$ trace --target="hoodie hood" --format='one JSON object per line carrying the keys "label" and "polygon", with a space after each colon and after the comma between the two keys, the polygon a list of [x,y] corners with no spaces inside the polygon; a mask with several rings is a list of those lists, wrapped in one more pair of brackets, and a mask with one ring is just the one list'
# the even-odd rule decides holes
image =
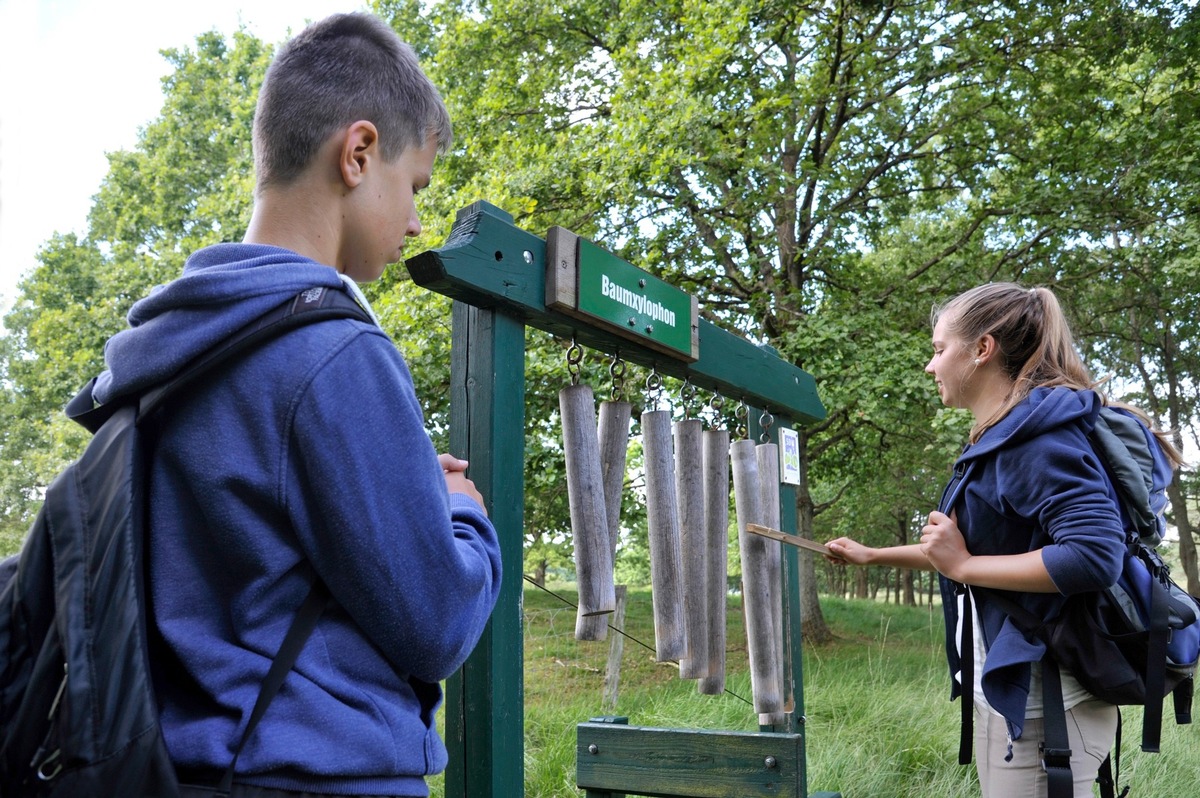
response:
{"label": "hoodie hood", "polygon": [[196,357],[212,349],[237,330],[306,288],[320,286],[334,288],[344,285],[336,269],[277,246],[238,244],[219,244],[197,251],[187,260],[181,277],[151,291],[150,295],[134,304],[127,317],[129,328],[113,336],[105,345],[106,370],[96,378],[92,398],[101,405],[167,380]]}
{"label": "hoodie hood", "polygon": [[1102,404],[1100,396],[1090,390],[1080,390],[1064,387],[1040,387],[1032,390],[1027,398],[1018,404],[999,422],[987,430],[976,444],[967,448],[957,461],[964,464],[998,450],[1035,438],[1053,429],[1077,422],[1081,423],[1086,435],[1093,429]]}

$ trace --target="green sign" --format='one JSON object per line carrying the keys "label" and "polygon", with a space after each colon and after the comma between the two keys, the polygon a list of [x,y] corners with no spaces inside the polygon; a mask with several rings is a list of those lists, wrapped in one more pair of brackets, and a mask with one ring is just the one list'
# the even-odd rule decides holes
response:
{"label": "green sign", "polygon": [[548,305],[686,361],[698,360],[698,304],[694,297],[638,268],[592,243],[556,227],[547,238],[550,251],[547,296]]}

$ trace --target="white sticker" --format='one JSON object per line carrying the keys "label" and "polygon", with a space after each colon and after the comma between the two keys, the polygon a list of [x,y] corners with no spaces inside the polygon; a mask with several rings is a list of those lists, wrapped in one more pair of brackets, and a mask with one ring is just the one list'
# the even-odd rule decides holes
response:
{"label": "white sticker", "polygon": [[799,437],[798,432],[790,428],[780,427],[778,431],[782,452],[780,459],[781,481],[786,484],[795,485],[800,485],[800,460]]}

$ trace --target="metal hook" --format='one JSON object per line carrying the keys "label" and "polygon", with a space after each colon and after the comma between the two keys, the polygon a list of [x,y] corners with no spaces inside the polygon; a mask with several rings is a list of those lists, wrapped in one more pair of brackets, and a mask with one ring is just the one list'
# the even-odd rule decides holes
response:
{"label": "metal hook", "polygon": [[612,379],[611,399],[614,401],[620,401],[624,394],[624,378],[626,371],[626,363],[620,358],[619,351],[614,353],[610,363],[609,372]]}
{"label": "metal hook", "polygon": [[748,407],[746,402],[743,398],[735,412],[735,417],[738,422],[736,430],[738,437],[744,439],[748,437],[747,421],[748,417]]}
{"label": "metal hook", "polygon": [[684,420],[688,419],[690,415],[688,406],[689,402],[693,399],[696,393],[696,389],[694,385],[690,383],[690,377],[686,377],[680,388],[680,397]]}
{"label": "metal hook", "polygon": [[579,383],[580,365],[583,359],[583,350],[576,342],[574,336],[571,342],[571,346],[567,349],[566,354],[567,369],[570,376],[572,385],[576,385]]}
{"label": "metal hook", "polygon": [[655,366],[647,377],[646,382],[647,393],[650,397],[654,409],[657,410],[659,401],[661,396],[663,381]]}
{"label": "metal hook", "polygon": [[770,429],[775,419],[768,410],[764,409],[760,417],[759,422],[762,431],[760,435],[760,442],[764,444],[770,442]]}

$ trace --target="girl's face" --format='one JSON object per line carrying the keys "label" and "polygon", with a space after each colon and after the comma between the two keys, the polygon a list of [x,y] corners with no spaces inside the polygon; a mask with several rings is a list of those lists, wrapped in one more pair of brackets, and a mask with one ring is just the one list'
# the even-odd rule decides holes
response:
{"label": "girl's face", "polygon": [[957,408],[969,408],[970,390],[970,379],[977,368],[974,359],[975,355],[970,346],[958,336],[949,332],[947,320],[944,316],[939,318],[934,328],[932,344],[934,353],[924,370],[934,377],[940,397],[945,406]]}

